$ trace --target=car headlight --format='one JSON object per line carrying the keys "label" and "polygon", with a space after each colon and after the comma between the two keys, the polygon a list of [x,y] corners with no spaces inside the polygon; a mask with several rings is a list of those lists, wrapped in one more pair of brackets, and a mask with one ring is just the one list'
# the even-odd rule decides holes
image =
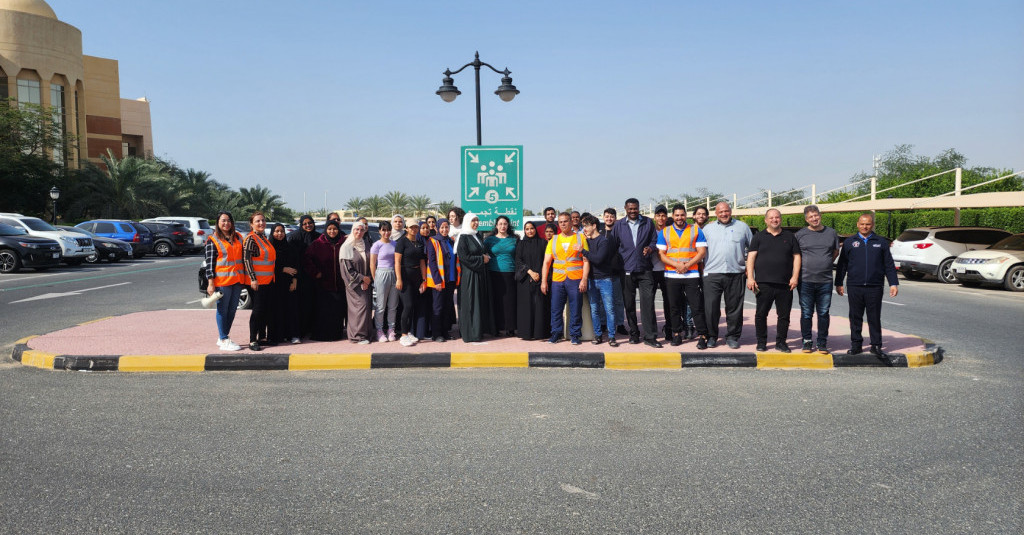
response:
{"label": "car headlight", "polygon": [[984,264],[1001,264],[1011,259],[1008,257],[1002,257],[1000,258],[995,258],[987,259],[982,262]]}
{"label": "car headlight", "polygon": [[46,247],[47,246],[35,243],[18,242],[19,245],[23,247],[34,249]]}

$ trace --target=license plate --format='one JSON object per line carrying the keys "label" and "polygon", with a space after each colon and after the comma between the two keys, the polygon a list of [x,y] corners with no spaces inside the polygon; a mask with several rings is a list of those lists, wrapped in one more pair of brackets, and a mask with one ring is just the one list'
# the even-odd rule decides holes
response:
{"label": "license plate", "polygon": [[60,257],[60,253],[54,253],[53,252],[52,257],[55,258],[55,259]]}
{"label": "license plate", "polygon": [[958,273],[962,274],[966,272],[966,268],[956,268],[953,270],[957,273]]}

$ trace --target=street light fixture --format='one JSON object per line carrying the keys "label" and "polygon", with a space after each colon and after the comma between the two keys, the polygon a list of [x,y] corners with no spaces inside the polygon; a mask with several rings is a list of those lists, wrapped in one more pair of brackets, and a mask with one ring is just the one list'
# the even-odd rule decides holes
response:
{"label": "street light fixture", "polygon": [[495,92],[503,102],[511,102],[520,91],[514,86],[508,69],[501,71],[484,62],[480,61],[478,52],[476,52],[474,61],[470,62],[455,71],[446,68],[441,86],[436,92],[444,102],[453,102],[461,93],[455,85],[451,76],[460,72],[470,66],[475,67],[476,107],[477,145],[482,145],[481,124],[480,83],[480,66],[486,66],[496,73],[502,75],[501,84]]}
{"label": "street light fixture", "polygon": [[56,202],[60,196],[60,190],[54,185],[49,192],[49,194],[53,202],[53,207],[52,224],[56,226]]}

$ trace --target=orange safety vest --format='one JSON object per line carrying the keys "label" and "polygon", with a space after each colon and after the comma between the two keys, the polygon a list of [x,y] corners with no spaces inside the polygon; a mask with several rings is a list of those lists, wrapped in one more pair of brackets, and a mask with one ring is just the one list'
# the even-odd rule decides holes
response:
{"label": "orange safety vest", "polygon": [[256,278],[256,282],[260,285],[267,285],[274,281],[275,275],[276,250],[270,244],[260,233],[254,232],[249,235],[255,240],[261,251],[258,260],[254,257],[250,259]]}
{"label": "orange safety vest", "polygon": [[214,269],[215,276],[213,282],[216,287],[222,287],[234,284],[249,284],[248,278],[244,271],[243,260],[243,241],[241,235],[236,232],[233,241],[229,242],[221,239],[217,233],[211,234],[209,239],[214,243],[218,250],[218,255]]}
{"label": "orange safety vest", "polygon": [[[680,263],[684,263],[697,256],[696,242],[698,233],[695,225],[687,225],[680,236],[675,230],[674,224],[665,227],[662,231],[663,236],[667,245],[666,255],[674,262]],[[695,265],[686,272],[691,273],[699,272],[698,266]],[[667,271],[678,272],[673,269]]]}
{"label": "orange safety vest", "polygon": [[[426,286],[429,288],[444,289],[446,285],[445,268],[446,263],[443,253],[443,251],[438,240],[434,238],[430,238],[430,242],[435,252],[440,280],[435,282],[432,272],[428,267],[427,271]],[[457,287],[461,279],[461,266],[456,256],[456,271],[457,275],[455,284]],[[454,255],[454,248],[451,253]]]}
{"label": "orange safety vest", "polygon": [[[568,238],[563,238],[563,234],[560,233],[553,238],[551,245],[553,258],[553,271],[552,280],[555,282],[563,281],[567,278],[571,280],[578,280],[582,279],[583,273],[582,238],[580,233]],[[571,248],[567,250],[561,246],[561,241],[566,239],[575,239],[578,251],[573,255]]]}

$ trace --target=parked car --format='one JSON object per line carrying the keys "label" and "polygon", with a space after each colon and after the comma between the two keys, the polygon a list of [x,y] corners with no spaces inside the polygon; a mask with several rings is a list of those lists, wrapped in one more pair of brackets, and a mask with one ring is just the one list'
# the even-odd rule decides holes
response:
{"label": "parked car", "polygon": [[900,234],[892,245],[892,255],[899,269],[906,278],[913,280],[922,278],[926,275],[935,275],[941,282],[948,283],[956,282],[956,276],[952,269],[953,262],[957,256],[968,251],[983,249],[1011,235],[1005,230],[983,227],[920,227],[907,229]]}
{"label": "parked car", "polygon": [[61,261],[69,265],[76,266],[82,264],[88,256],[95,254],[95,249],[90,237],[83,236],[79,237],[62,232],[39,218],[25,216],[21,214],[11,213],[0,213],[0,223],[19,228],[32,236],[56,240],[61,246]]}
{"label": "parked car", "polygon": [[54,239],[31,236],[22,228],[0,223],[0,273],[4,274],[18,272],[22,267],[33,268],[40,271],[61,264],[61,245]]}
{"label": "parked car", "polygon": [[133,257],[137,259],[153,252],[153,236],[151,231],[142,225],[129,220],[93,220],[77,224],[76,227],[84,229],[100,236],[117,239],[130,243],[133,250]]}
{"label": "parked car", "polygon": [[166,257],[172,254],[176,256],[181,256],[185,251],[190,250],[193,246],[193,240],[192,235],[186,226],[180,223],[168,222],[151,222],[147,223],[139,223],[150,230],[153,234],[153,253],[160,257]]}
{"label": "parked car", "polygon": [[165,216],[142,220],[142,223],[157,222],[161,222],[182,223],[191,232],[192,238],[192,248],[187,252],[192,253],[202,251],[206,241],[212,232],[212,229],[207,219],[196,217],[172,216]]}
{"label": "parked car", "polygon": [[106,260],[111,263],[133,258],[131,245],[123,241],[105,237],[94,234],[86,230],[77,227],[63,226],[56,227],[65,232],[81,234],[90,237],[93,241],[96,253],[86,258],[84,262],[91,263],[97,263],[101,260]]}
{"label": "parked car", "polygon": [[[207,295],[208,281],[206,277],[206,261],[204,259],[199,268],[198,275],[199,291],[205,296]],[[249,309],[252,305],[247,287],[243,286],[240,295],[239,302],[237,308],[240,309]]]}
{"label": "parked car", "polygon": [[965,286],[976,286],[982,283],[993,283],[1002,284],[1005,289],[1011,291],[1024,291],[1024,232],[1007,237],[985,249],[972,251],[959,255],[953,263],[952,268],[958,281]]}

